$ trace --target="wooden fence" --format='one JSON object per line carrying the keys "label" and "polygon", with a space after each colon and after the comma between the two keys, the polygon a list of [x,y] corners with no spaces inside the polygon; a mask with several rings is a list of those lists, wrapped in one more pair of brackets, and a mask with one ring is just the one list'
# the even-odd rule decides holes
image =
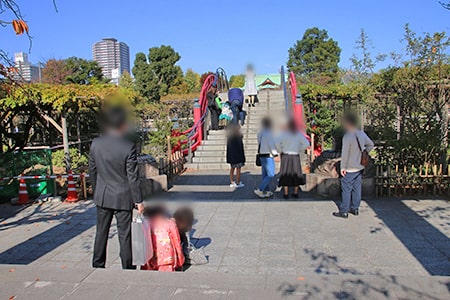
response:
{"label": "wooden fence", "polygon": [[444,170],[442,165],[435,165],[425,164],[418,167],[413,165],[409,167],[405,166],[402,168],[397,165],[393,168],[388,166],[376,166],[376,173],[375,182],[376,188],[376,197],[394,197],[417,196],[446,196],[450,197],[450,166],[448,166],[447,170]]}
{"label": "wooden fence", "polygon": [[181,151],[177,151],[171,154],[170,154],[169,158],[161,158],[159,164],[159,170],[160,174],[166,174],[169,180],[178,175],[184,171],[185,158],[182,153]]}

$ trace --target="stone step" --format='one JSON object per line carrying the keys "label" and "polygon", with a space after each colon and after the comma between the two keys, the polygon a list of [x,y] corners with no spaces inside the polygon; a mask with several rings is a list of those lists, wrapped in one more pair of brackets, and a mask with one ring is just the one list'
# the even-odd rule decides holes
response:
{"label": "stone step", "polygon": [[[274,118],[284,116],[285,112],[285,101],[283,91],[272,91],[268,92],[264,91],[259,96],[260,102],[254,107],[249,107],[245,104],[243,109],[247,112],[246,123],[242,126],[241,131],[244,137],[244,150],[248,162],[247,167],[256,168],[254,164],[254,160],[256,156],[258,146],[257,139],[257,135],[261,128],[261,120],[265,117],[270,116]],[[220,131],[210,131],[208,135],[194,155],[193,163],[187,165],[188,168],[199,170],[216,170],[229,169],[229,166],[226,162],[226,131],[222,130]]]}
{"label": "stone step", "polygon": [[[226,140],[204,140],[201,146],[209,147],[211,146],[222,145],[226,145]],[[257,139],[255,138],[244,139],[244,147],[252,147],[256,145],[257,145]]]}
{"label": "stone step", "polygon": [[[196,157],[219,157],[226,156],[226,152],[225,150],[223,151],[196,151],[195,156]],[[257,152],[257,150],[251,150],[245,151],[245,149],[244,149],[246,157],[255,157]]]}
{"label": "stone step", "polygon": [[222,132],[222,134],[218,134],[210,135],[207,136],[207,140],[211,141],[214,140],[226,140],[226,132]]}
{"label": "stone step", "polygon": [[185,164],[185,166],[187,169],[198,170],[225,170],[230,168],[229,164],[225,163],[187,163],[189,164]]}
{"label": "stone step", "polygon": [[[250,120],[244,124],[241,129],[241,132],[244,133],[248,130],[260,130],[261,124],[261,120],[256,120],[258,121],[252,120],[250,123]],[[208,138],[212,136],[213,137],[222,137],[227,135],[226,130],[219,130],[217,131],[209,131],[207,136]]]}
{"label": "stone step", "polygon": [[256,108],[258,109],[247,110],[243,109],[247,112],[248,115],[257,114],[261,114],[266,113],[268,109],[272,109],[276,111],[284,112],[285,111],[285,107],[283,106],[273,105],[269,105],[269,107],[265,106],[267,107]]}
{"label": "stone step", "polygon": [[[226,139],[221,139],[223,140],[206,140],[202,141],[202,146],[222,145],[226,145]],[[244,146],[249,146],[256,145],[257,143],[257,139],[256,137],[252,138],[252,137],[250,138],[244,138]]]}
{"label": "stone step", "polygon": [[[225,151],[226,149],[226,145],[225,144],[221,145],[200,145],[197,151]],[[256,151],[258,147],[259,146],[255,143],[256,144],[250,144],[245,146],[244,149],[249,150],[254,150]]]}
{"label": "stone step", "polygon": [[193,163],[226,163],[226,157],[224,154],[223,156],[209,157],[194,157],[193,159]]}
{"label": "stone step", "polygon": [[[228,170],[230,169],[230,165],[228,163],[224,162],[218,162],[214,163],[206,162],[194,162],[196,163],[191,163],[185,164],[186,169],[199,170]],[[249,169],[261,169],[255,165],[254,161],[247,158],[247,160],[246,164],[244,168]],[[275,171],[279,170],[279,163],[275,162]]]}
{"label": "stone step", "polygon": [[196,157],[213,157],[222,156],[226,155],[226,151],[208,151],[202,150],[204,151],[196,151],[194,155],[194,159]]}
{"label": "stone step", "polygon": [[[224,154],[224,155],[212,157],[194,157],[193,159],[193,163],[226,163],[226,154]],[[247,160],[251,160],[253,164],[253,160],[256,159],[256,155],[247,155],[246,153],[246,158]]]}

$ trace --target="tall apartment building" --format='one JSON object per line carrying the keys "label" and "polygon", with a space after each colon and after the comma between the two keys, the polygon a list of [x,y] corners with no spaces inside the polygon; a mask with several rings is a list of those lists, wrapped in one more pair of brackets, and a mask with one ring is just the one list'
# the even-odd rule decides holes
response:
{"label": "tall apartment building", "polygon": [[103,75],[107,78],[111,79],[112,82],[117,84],[121,75],[126,71],[126,72],[130,73],[130,60],[129,47],[124,42],[120,42],[113,38],[105,38],[100,41],[94,44],[92,48],[93,56],[93,60],[98,62],[98,63],[102,68]]}
{"label": "tall apartment building", "polygon": [[31,82],[39,82],[41,73],[39,67],[31,64],[28,59],[28,54],[23,52],[19,52],[14,54],[14,62],[17,72],[13,74],[13,78],[18,81]]}

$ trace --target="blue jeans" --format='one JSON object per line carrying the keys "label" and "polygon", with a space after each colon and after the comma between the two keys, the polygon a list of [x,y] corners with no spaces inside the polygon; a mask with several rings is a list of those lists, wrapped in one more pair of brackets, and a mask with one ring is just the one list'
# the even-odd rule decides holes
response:
{"label": "blue jeans", "polygon": [[275,165],[273,157],[261,157],[260,160],[261,160],[262,176],[262,181],[259,187],[260,192],[261,191],[267,191],[269,190],[269,186],[275,174]]}
{"label": "blue jeans", "polygon": [[340,213],[348,213],[350,209],[359,209],[360,204],[362,195],[362,171],[357,172],[347,172],[346,176],[341,178],[342,200],[340,207]]}
{"label": "blue jeans", "polygon": [[233,118],[232,122],[237,125],[240,119],[240,113],[242,109],[242,103],[238,100],[233,100],[231,103],[231,109],[233,113]]}

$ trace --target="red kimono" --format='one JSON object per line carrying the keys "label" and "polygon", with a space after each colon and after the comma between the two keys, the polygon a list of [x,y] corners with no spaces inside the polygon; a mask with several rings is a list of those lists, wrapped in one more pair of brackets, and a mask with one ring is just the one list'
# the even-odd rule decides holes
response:
{"label": "red kimono", "polygon": [[153,270],[173,272],[177,268],[183,266],[184,262],[184,255],[182,249],[179,232],[174,219],[170,219],[159,216],[151,219],[150,224],[152,232],[153,251],[154,255],[152,259],[147,263],[146,269]]}

